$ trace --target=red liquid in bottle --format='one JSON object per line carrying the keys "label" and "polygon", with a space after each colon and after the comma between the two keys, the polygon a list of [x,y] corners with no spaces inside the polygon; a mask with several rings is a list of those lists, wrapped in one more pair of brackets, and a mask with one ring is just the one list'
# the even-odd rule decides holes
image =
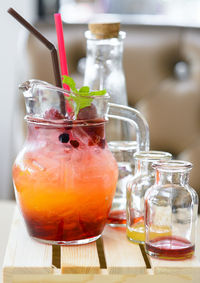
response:
{"label": "red liquid in bottle", "polygon": [[124,210],[114,210],[116,211],[111,211],[109,214],[108,218],[108,222],[107,222],[108,224],[119,225],[126,224],[126,211]]}
{"label": "red liquid in bottle", "polygon": [[147,252],[152,256],[156,257],[156,258],[172,260],[182,260],[190,258],[194,255],[195,246],[191,244],[188,240],[179,237],[167,236],[165,237],[159,237],[152,240],[148,243],[145,244]]}

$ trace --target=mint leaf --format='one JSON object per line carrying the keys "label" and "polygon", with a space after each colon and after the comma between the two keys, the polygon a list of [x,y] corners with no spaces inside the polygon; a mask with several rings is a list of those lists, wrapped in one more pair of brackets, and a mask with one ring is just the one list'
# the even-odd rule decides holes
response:
{"label": "mint leaf", "polygon": [[[91,104],[93,100],[92,98],[82,97],[78,95],[77,96],[75,95],[70,95],[70,96],[65,98],[68,100],[70,104],[74,109],[74,113],[76,118],[80,110],[86,107],[91,106]],[[73,101],[74,103],[71,102]]]}
{"label": "mint leaf", "polygon": [[90,92],[90,96],[95,96],[96,95],[97,96],[104,95],[108,92],[105,90],[106,89],[102,90]]}
{"label": "mint leaf", "polygon": [[93,100],[92,98],[81,98],[80,101],[80,109],[82,109],[86,107],[91,106],[91,104]]}
{"label": "mint leaf", "polygon": [[76,88],[76,84],[72,78],[68,76],[64,75],[63,76],[63,84],[67,84],[71,89],[73,93],[68,96],[65,96],[65,99],[68,100],[69,103],[72,107],[74,111],[75,117],[76,118],[80,110],[86,107],[91,106],[91,104],[93,100],[94,99],[88,96],[99,96],[104,95],[106,94],[106,90],[92,91],[89,90],[91,89],[87,86],[84,86],[79,89],[79,92]]}
{"label": "mint leaf", "polygon": [[84,86],[79,89],[79,93],[89,93],[90,89],[88,86]]}
{"label": "mint leaf", "polygon": [[64,75],[63,76],[63,81],[62,79],[63,84],[67,84],[71,89],[72,91],[76,91],[77,93],[77,90],[75,86],[76,86],[76,84],[72,78],[68,76]]}

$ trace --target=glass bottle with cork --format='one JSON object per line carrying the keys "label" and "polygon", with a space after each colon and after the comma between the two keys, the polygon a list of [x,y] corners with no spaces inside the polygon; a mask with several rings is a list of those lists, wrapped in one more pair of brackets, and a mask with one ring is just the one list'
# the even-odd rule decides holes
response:
{"label": "glass bottle with cork", "polygon": [[[120,30],[120,22],[103,23],[89,23],[89,30],[84,33],[87,40],[87,52],[85,73],[84,80],[84,85],[88,85],[92,89],[106,89],[110,96],[110,101],[117,104],[126,105],[128,104],[127,100],[126,83],[122,62],[123,56],[123,42],[126,36],[125,32]],[[116,192],[110,214],[108,220],[110,224],[119,225],[124,225],[126,222],[126,186],[127,180],[133,173],[133,164],[132,160],[133,153],[138,150],[136,142],[129,139],[135,134],[126,122],[114,120],[111,116],[110,123],[106,127],[106,133],[109,147],[115,157],[119,157],[121,158],[116,158],[118,163],[119,175]],[[144,121],[147,139],[149,144],[149,134],[148,126],[141,114],[141,117]],[[143,150],[148,150],[148,146],[142,149]]]}
{"label": "glass bottle with cork", "polygon": [[[92,89],[106,89],[110,96],[110,102],[111,102],[123,105],[128,105],[127,99],[126,84],[122,61],[123,51],[123,41],[126,37],[126,33],[122,31],[119,31],[120,27],[119,21],[114,23],[89,23],[89,30],[85,32],[85,36],[87,40],[87,52],[85,73],[84,80],[84,85],[88,85]],[[110,125],[107,128],[107,136],[109,141],[117,140],[128,139],[128,133],[127,124],[113,120],[112,120]]]}
{"label": "glass bottle with cork", "polygon": [[[123,49],[123,41],[126,37],[126,33],[122,31],[119,31],[120,27],[119,21],[114,23],[89,23],[89,30],[85,32],[85,36],[87,40],[87,53],[85,73],[84,80],[84,85],[88,85],[93,89],[105,89],[109,93],[111,102],[123,105],[127,105],[127,99],[126,84],[124,72],[122,63]],[[114,133],[112,127],[109,131],[110,139],[115,141],[116,137],[116,133]],[[119,136],[121,138],[123,137],[118,128]],[[116,128],[113,129],[116,131]]]}

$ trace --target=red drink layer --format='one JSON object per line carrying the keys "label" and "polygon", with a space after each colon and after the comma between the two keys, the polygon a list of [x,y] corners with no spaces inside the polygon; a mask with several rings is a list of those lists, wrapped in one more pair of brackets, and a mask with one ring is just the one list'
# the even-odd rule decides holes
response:
{"label": "red drink layer", "polygon": [[[122,209],[120,210],[111,210],[108,217],[108,224],[115,224],[113,225],[122,224],[126,224],[126,210]],[[138,217],[136,218],[134,214],[134,209],[131,209],[130,212],[131,216],[130,217],[134,224],[135,223],[136,223],[144,219],[142,218],[144,217]]]}
{"label": "red drink layer", "polygon": [[152,256],[162,259],[175,260],[187,259],[192,257],[194,253],[195,247],[195,246],[191,244],[188,240],[178,237],[171,236],[167,236],[165,237],[160,237],[156,238],[145,244],[147,252]]}
{"label": "red drink layer", "polygon": [[126,211],[124,210],[114,210],[116,211],[112,211],[109,213],[108,220],[108,224],[115,224],[113,225],[122,224],[126,224]]}
{"label": "red drink layer", "polygon": [[63,127],[53,126],[46,126],[38,124],[29,123],[28,137],[24,148],[18,156],[13,167],[13,176],[17,199],[23,215],[30,235],[35,238],[41,240],[45,240],[50,243],[66,243],[72,241],[78,242],[80,240],[91,239],[100,235],[107,221],[108,214],[110,209],[115,191],[118,174],[117,164],[107,146],[104,135],[104,121],[95,119],[82,126],[77,126],[77,121],[64,123]]}

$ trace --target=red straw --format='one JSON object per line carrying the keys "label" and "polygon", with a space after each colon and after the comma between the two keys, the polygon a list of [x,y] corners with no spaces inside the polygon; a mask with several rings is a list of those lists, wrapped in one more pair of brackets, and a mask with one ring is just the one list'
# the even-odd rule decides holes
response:
{"label": "red straw", "polygon": [[[62,24],[61,15],[60,13],[55,13],[54,16],[55,23],[57,35],[58,45],[59,53],[61,68],[61,72],[62,76],[64,75],[68,76],[68,70],[66,54],[65,49],[64,39],[63,32],[63,28]],[[68,85],[64,84],[63,83],[63,88],[69,91],[70,89]]]}

